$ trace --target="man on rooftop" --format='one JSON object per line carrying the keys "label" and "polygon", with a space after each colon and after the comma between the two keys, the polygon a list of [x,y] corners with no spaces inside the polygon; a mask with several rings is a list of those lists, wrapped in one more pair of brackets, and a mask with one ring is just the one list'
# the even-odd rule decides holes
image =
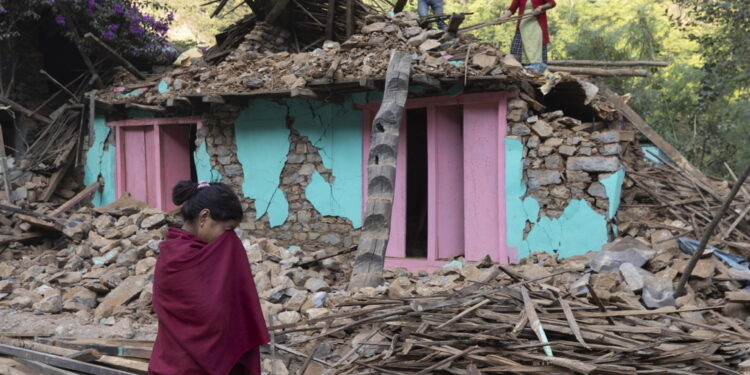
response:
{"label": "man on rooftop", "polygon": [[555,0],[513,0],[507,11],[501,16],[500,21],[510,21],[512,16],[517,10],[519,15],[516,24],[516,30],[511,47],[511,52],[522,64],[527,65],[539,63],[547,64],[547,49],[550,41],[546,11],[556,6]]}

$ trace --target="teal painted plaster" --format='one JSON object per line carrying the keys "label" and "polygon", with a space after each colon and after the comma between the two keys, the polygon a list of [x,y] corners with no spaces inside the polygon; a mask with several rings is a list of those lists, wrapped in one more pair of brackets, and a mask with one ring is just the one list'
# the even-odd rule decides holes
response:
{"label": "teal painted plaster", "polygon": [[[507,245],[517,248],[519,257],[524,257],[535,251],[558,252],[561,257],[568,257],[599,249],[608,241],[607,232],[607,218],[593,210],[585,200],[571,200],[559,218],[540,217],[540,205],[533,197],[525,197],[527,188],[523,178],[523,145],[519,139],[508,136],[505,140],[506,166],[506,227]],[[608,185],[615,187],[618,177],[621,185],[622,177],[617,172],[606,181]],[[527,224],[532,227],[525,238],[524,233]],[[610,187],[614,194],[619,194],[616,189]]]}
{"label": "teal painted plaster", "polygon": [[613,219],[619,207],[621,198],[622,185],[624,180],[625,172],[622,168],[610,176],[599,180],[604,187],[609,201],[608,214],[608,219]]}
{"label": "teal painted plaster", "polygon": [[345,217],[352,221],[353,226],[357,228],[361,226],[362,176],[362,147],[361,112],[353,107],[355,103],[365,101],[365,96],[347,97],[342,103],[329,103],[299,99],[286,100],[290,115],[294,120],[292,127],[308,139],[319,151],[324,167],[332,171],[333,178],[328,182],[317,172],[313,174],[311,183],[306,187],[305,196],[322,215]]}
{"label": "teal painted plaster", "polygon": [[162,80],[159,83],[157,88],[159,93],[166,93],[170,92],[169,87],[166,81]]}
{"label": "teal painted plaster", "polygon": [[210,156],[207,151],[206,141],[204,140],[196,150],[194,153],[194,159],[197,175],[199,181],[214,182],[220,182],[223,177],[219,172],[212,168]]}
{"label": "teal painted plaster", "polygon": [[240,115],[235,123],[235,129],[237,148],[237,157],[243,169],[244,179],[242,187],[244,196],[255,200],[256,218],[260,218],[267,213],[271,227],[281,226],[288,219],[288,202],[283,192],[279,189],[281,173],[285,164],[290,144],[289,138],[290,132],[286,125],[287,107],[269,100],[253,100],[249,105]]}
{"label": "teal painted plaster", "polygon": [[642,145],[641,148],[645,155],[645,161],[651,161],[658,164],[662,164],[662,159],[667,161],[671,161],[668,156],[664,153],[657,147],[653,145]]}
{"label": "teal painted plaster", "polygon": [[86,154],[86,163],[84,166],[84,184],[87,186],[96,182],[101,175],[103,182],[103,188],[95,193],[92,199],[92,204],[97,207],[109,204],[116,200],[115,193],[115,149],[114,145],[107,145],[106,142],[111,130],[106,124],[105,118],[101,117],[96,117],[93,128],[94,132],[94,140],[93,144],[88,150]]}

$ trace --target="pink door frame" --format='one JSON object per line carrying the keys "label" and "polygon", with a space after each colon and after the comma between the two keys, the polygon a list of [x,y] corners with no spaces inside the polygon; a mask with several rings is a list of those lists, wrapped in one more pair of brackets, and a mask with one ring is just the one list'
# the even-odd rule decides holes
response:
{"label": "pink door frame", "polygon": [[[507,128],[507,98],[512,94],[505,92],[466,94],[454,97],[433,97],[407,99],[406,109],[426,108],[428,127],[428,248],[426,259],[409,259],[405,258],[406,186],[406,125],[402,123],[399,144],[396,183],[390,236],[387,252],[386,267],[405,267],[411,270],[434,269],[446,263],[445,259],[462,254],[470,261],[478,261],[488,253],[495,262],[507,263],[516,260],[514,249],[506,247],[505,182],[505,149],[504,140]],[[363,137],[363,198],[367,196],[367,159],[369,151],[372,122],[380,106],[380,102],[372,102],[358,107],[363,111],[362,121]],[[463,110],[463,144],[458,148],[454,141],[456,136],[456,107]],[[460,192],[464,199],[455,199]],[[449,214],[458,210],[462,214]],[[457,178],[460,184],[452,184]]]}
{"label": "pink door frame", "polygon": [[[203,124],[202,117],[181,117],[179,118],[153,118],[133,119],[108,122],[106,125],[115,129],[116,145],[115,173],[116,177],[116,196],[119,197],[128,191],[136,198],[165,211],[170,211],[178,207],[169,199],[172,186],[180,180],[190,179],[189,132],[185,133],[185,127],[191,125],[201,128]],[[139,174],[128,175],[130,170],[138,173],[138,168],[146,168]],[[169,156],[169,165],[166,169],[164,163]],[[173,157],[187,152],[186,157]]]}

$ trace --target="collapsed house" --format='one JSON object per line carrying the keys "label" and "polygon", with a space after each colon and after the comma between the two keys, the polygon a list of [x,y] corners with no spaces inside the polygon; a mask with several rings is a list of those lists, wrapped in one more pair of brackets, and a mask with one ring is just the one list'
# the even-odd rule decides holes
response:
{"label": "collapsed house", "polygon": [[[274,344],[264,354],[264,372],[317,374],[331,369],[378,373],[490,373],[494,372],[627,373],[738,373],[750,369],[748,337],[748,254],[750,195],[740,195],[720,223],[709,256],[701,258],[691,276],[685,297],[676,296],[671,284],[685,269],[690,252],[726,196],[730,185],[701,175],[603,83],[580,75],[529,72],[507,54],[460,31],[460,15],[452,16],[448,32],[431,30],[411,13],[373,14],[358,1],[338,2],[332,12],[326,3],[299,1],[277,3],[253,1],[254,13],[223,33],[203,58],[187,58],[163,72],[146,75],[125,63],[112,85],[94,93],[58,113],[37,140],[23,178],[12,181],[14,190],[39,191],[0,209],[13,215],[0,215],[0,307],[14,313],[73,314],[82,322],[120,330],[115,341],[49,338],[17,339],[44,334],[32,327],[0,335],[0,353],[18,358],[23,347],[25,358],[76,371],[109,374],[101,365],[145,374],[151,342],[126,340],[139,336],[136,326],[154,327],[151,299],[153,269],[166,227],[181,224],[170,198],[172,188],[178,180],[221,181],[242,195],[246,218],[239,228]],[[399,137],[394,201],[384,286],[347,291],[352,255],[362,231],[373,120],[383,99],[384,78],[393,49],[412,56],[409,92]],[[104,352],[85,362],[74,359],[91,346]],[[63,325],[50,334],[71,336]],[[659,153],[642,146],[641,140],[657,146]],[[32,169],[41,166],[46,174],[42,179]]]}

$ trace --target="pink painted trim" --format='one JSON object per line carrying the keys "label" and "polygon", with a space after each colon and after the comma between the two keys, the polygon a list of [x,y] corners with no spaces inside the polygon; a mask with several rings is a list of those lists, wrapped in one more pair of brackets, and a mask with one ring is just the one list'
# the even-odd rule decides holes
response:
{"label": "pink painted trim", "polygon": [[200,129],[203,125],[203,119],[199,116],[194,116],[192,117],[164,118],[154,118],[132,119],[117,121],[107,122],[107,126],[114,127],[152,126],[182,125],[196,125]]}
{"label": "pink painted trim", "polygon": [[163,158],[164,156],[162,150],[162,129],[158,126],[154,126],[153,131],[152,157],[154,158],[153,163],[154,171],[153,175],[156,177],[154,182],[155,188],[154,194],[156,207],[163,209],[166,209],[164,202],[164,196],[166,193],[164,189],[163,182],[166,177],[163,170]]}
{"label": "pink painted trim", "polygon": [[438,125],[437,108],[434,104],[426,107],[427,155],[427,174],[428,178],[427,185],[427,224],[428,228],[427,249],[427,260],[438,260],[438,223],[437,216],[439,215],[438,188],[437,183],[438,179],[437,175],[438,167],[438,152],[437,147]]}
{"label": "pink painted trim", "polygon": [[[414,98],[408,98],[405,107],[406,109],[423,108],[430,106],[435,106],[458,105],[473,103],[490,103],[506,101],[509,94],[508,92],[490,92],[486,93],[479,93],[463,94],[455,97],[445,96]],[[370,110],[376,114],[382,103],[378,101],[365,104],[356,104],[354,108]]]}
{"label": "pink painted trim", "polygon": [[116,199],[122,196],[125,182],[125,176],[126,172],[124,162],[125,158],[124,154],[125,150],[124,143],[124,133],[123,129],[118,127],[119,128],[115,128],[116,156],[116,163],[115,167],[116,175]]}

